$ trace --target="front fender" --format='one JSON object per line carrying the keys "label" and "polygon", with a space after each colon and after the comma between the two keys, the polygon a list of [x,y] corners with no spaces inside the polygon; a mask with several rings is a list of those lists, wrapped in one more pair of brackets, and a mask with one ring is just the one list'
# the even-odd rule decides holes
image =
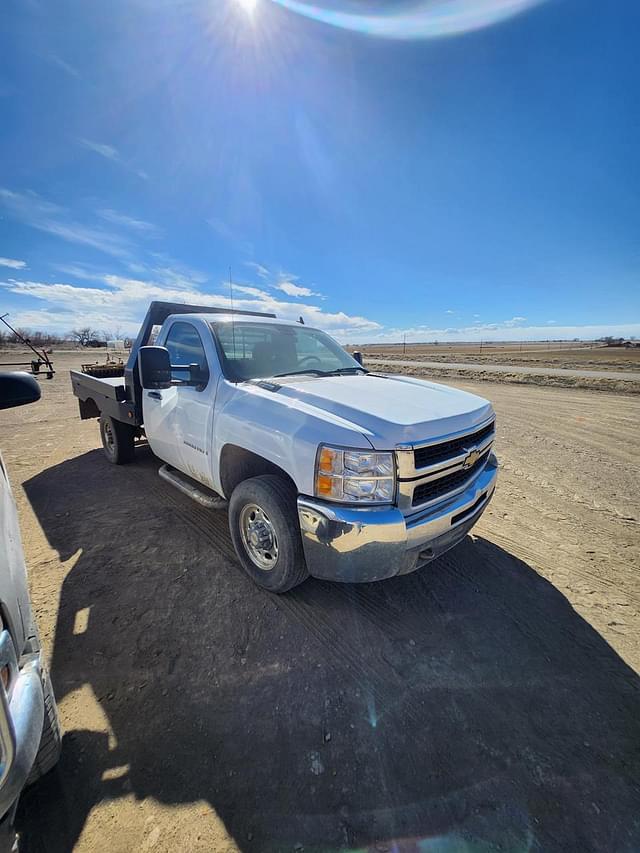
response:
{"label": "front fender", "polygon": [[221,490],[220,475],[220,455],[225,444],[233,444],[258,455],[281,468],[290,476],[300,493],[314,494],[314,468],[318,444],[325,443],[358,449],[370,449],[373,445],[356,426],[336,416],[317,413],[316,409],[302,402],[281,397],[276,393],[254,385],[234,385],[223,381],[218,391],[214,421],[213,455],[215,460],[217,490]]}

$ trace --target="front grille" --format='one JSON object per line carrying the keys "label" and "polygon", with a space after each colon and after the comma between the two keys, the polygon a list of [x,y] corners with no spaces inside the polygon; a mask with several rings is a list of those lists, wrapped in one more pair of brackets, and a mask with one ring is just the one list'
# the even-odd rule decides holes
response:
{"label": "front grille", "polygon": [[492,422],[476,432],[443,442],[415,449],[414,454],[414,466],[418,469],[446,460],[460,454],[465,448],[474,446],[493,433],[495,424]]}
{"label": "front grille", "polygon": [[489,450],[487,450],[474,465],[466,469],[461,469],[449,475],[430,481],[418,485],[414,490],[412,504],[413,506],[432,501],[439,497],[443,496],[458,489],[479,472],[485,464],[489,454]]}

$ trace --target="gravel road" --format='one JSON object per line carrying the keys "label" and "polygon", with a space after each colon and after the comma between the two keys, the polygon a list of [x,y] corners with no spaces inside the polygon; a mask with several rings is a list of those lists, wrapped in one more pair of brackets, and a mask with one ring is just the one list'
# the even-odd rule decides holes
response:
{"label": "gravel road", "polygon": [[65,732],[60,767],[24,796],[18,817],[27,851],[273,851],[381,850],[486,853],[490,851],[637,851],[640,847],[640,523],[640,400],[631,396],[568,389],[454,382],[491,398],[498,413],[497,453],[502,461],[496,497],[471,538],[422,572],[377,584],[345,587],[311,580],[289,595],[276,598],[256,589],[236,565],[223,512],[207,512],[160,480],[157,460],[144,448],[133,466],[110,467],[100,452],[96,422],[80,422],[64,369],[81,361],[68,358],[38,404],[0,413],[1,446],[18,501],[36,611],[50,659]]}

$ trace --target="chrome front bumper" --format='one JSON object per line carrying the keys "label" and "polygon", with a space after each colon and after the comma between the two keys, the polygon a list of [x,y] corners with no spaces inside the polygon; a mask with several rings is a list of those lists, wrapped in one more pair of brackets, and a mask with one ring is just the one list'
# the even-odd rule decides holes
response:
{"label": "chrome front bumper", "polygon": [[34,763],[41,740],[44,717],[44,699],[39,658],[37,654],[18,669],[13,643],[7,630],[0,631],[0,666],[8,665],[11,675],[10,694],[6,692],[4,687],[0,682],[0,819],[12,808],[25,785]]}
{"label": "chrome front bumper", "polygon": [[493,494],[497,476],[497,461],[493,453],[481,472],[463,492],[436,505],[406,516],[396,507],[350,508],[298,496],[298,513],[307,568],[312,576],[341,582],[365,582],[384,579],[416,570],[456,545],[479,519]]}

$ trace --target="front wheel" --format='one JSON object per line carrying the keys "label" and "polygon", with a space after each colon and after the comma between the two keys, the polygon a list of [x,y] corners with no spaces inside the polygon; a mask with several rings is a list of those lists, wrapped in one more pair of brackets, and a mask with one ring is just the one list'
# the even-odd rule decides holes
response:
{"label": "front wheel", "polygon": [[244,569],[257,585],[274,593],[283,593],[303,582],[308,576],[297,518],[296,493],[292,485],[284,478],[276,475],[263,475],[241,482],[233,492],[229,504],[229,518],[230,532],[237,555]]}
{"label": "front wheel", "polygon": [[44,718],[40,744],[35,760],[27,781],[28,786],[39,779],[52,769],[57,764],[61,750],[61,735],[56,702],[48,672],[46,669],[43,674]]}

